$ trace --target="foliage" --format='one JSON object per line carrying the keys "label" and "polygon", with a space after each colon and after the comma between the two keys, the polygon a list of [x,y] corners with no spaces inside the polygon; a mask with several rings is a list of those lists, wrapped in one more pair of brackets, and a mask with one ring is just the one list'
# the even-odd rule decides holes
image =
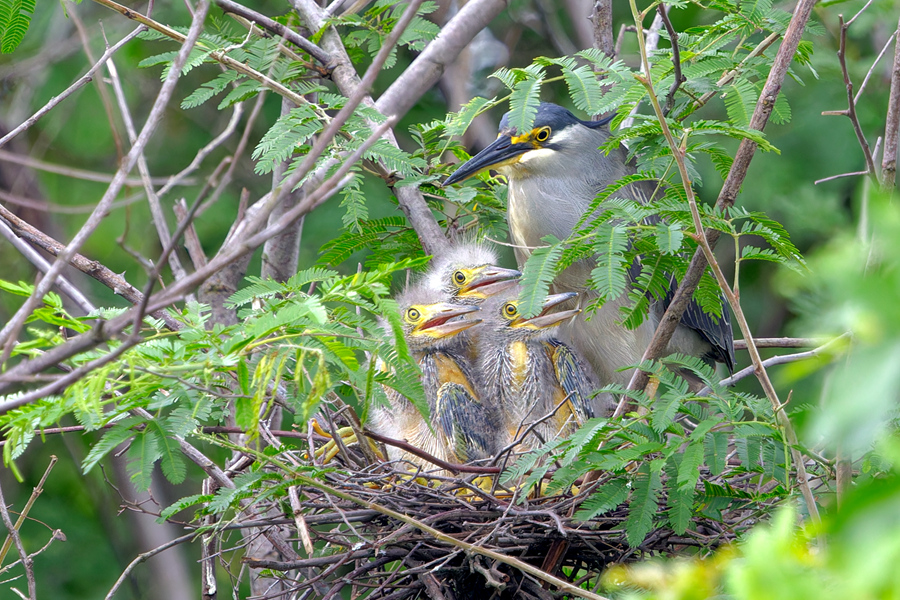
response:
{"label": "foliage", "polygon": [[12,53],[22,41],[28,29],[35,10],[36,0],[0,0],[0,53]]}

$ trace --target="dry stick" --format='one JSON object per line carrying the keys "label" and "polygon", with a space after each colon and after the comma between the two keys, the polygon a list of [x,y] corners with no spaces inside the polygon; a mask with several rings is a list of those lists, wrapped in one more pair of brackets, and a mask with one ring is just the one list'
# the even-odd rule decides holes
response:
{"label": "dry stick", "polygon": [[0,486],[0,517],[8,530],[8,534],[15,545],[25,570],[30,600],[37,600],[36,591],[36,584],[33,569],[33,563],[25,550],[18,530],[13,524],[10,517],[2,490],[2,486]]}
{"label": "dry stick", "polygon": [[[122,277],[100,263],[89,259],[78,253],[74,253],[69,261],[70,265],[100,282],[133,304],[139,303],[143,296],[139,290],[128,282]],[[58,256],[65,248],[63,244],[32,226],[0,205],[0,222],[7,224],[16,236],[54,256]],[[181,328],[181,324],[172,318],[164,311],[156,311],[153,316],[164,321],[169,329],[176,330]]]}
{"label": "dry stick", "polygon": [[[767,368],[773,366],[801,361],[819,357],[825,353],[828,348],[840,340],[849,339],[851,334],[847,333],[830,340],[811,350],[804,352],[775,356],[767,359],[762,362],[763,366]],[[753,374],[756,369],[756,365],[751,365],[720,381],[718,385],[729,387],[734,385],[739,381]],[[711,389],[707,386],[700,390],[697,394],[699,396],[709,395]]]}
{"label": "dry stick", "polygon": [[[16,236],[15,232],[8,226],[4,220],[0,218],[0,235],[5,238],[42,273],[47,273],[51,264],[30,245],[23,240]],[[95,308],[79,289],[74,286],[66,277],[60,276],[56,284],[60,291],[72,300],[86,314],[93,312]]]}
{"label": "dry stick", "polygon": [[900,132],[900,21],[898,27],[896,33],[894,62],[892,68],[891,82],[884,137],[885,141],[884,152],[882,163],[882,189],[893,191],[895,184],[898,141],[898,132]]}
{"label": "dry stick", "polygon": [[[726,297],[744,336],[748,343],[748,348],[755,373],[775,412],[776,420],[782,428],[786,439],[791,448],[792,457],[796,467],[798,483],[812,519],[816,524],[820,522],[818,511],[807,477],[803,458],[798,449],[799,443],[791,423],[772,383],[757,349],[753,343],[750,328],[737,297],[731,288],[714,255],[711,244],[703,233],[703,226],[684,159],[686,150],[683,144],[678,144],[672,135],[653,89],[650,73],[649,59],[644,44],[642,32],[638,31],[638,38],[645,75],[638,77],[648,90],[650,100],[677,165],[689,205],[700,248],[713,272],[721,290]],[[634,0],[630,0],[635,22],[639,24],[639,14]],[[790,36],[790,29],[785,37],[786,43]]]}
{"label": "dry stick", "polygon": [[146,29],[142,26],[134,30],[105,52],[95,64],[80,78],[60,94],[54,97],[25,121],[0,139],[0,148],[18,135],[32,126],[41,118],[76,91],[91,81],[96,71],[116,52],[129,41]]}
{"label": "dry stick", "polygon": [[[591,600],[608,600],[607,598],[579,588],[567,582],[547,573],[532,565],[497,552],[455,538],[427,525],[419,520],[383,506],[341,491],[318,480],[293,471],[289,466],[272,457],[256,453],[257,459],[261,462],[268,462],[288,474],[304,485],[311,487],[387,516],[418,529],[440,541],[473,554],[479,554],[503,563],[535,577],[573,595]],[[218,440],[226,447],[231,445]]]}
{"label": "dry stick", "polygon": [[134,166],[138,157],[155,131],[170,100],[182,68],[202,29],[203,21],[208,8],[205,3],[201,3],[207,10],[198,10],[195,14],[187,40],[173,63],[173,67],[168,74],[161,87],[141,134],[123,161],[112,182],[94,210],[66,248],[61,252],[48,272],[35,289],[0,332],[0,345],[4,346],[3,353],[0,357],[0,364],[4,364],[8,359],[15,337],[14,333],[18,331],[39,300],[47,293],[64,267],[106,216],[109,206],[122,188],[126,176]]}
{"label": "dry stick", "polygon": [[232,13],[254,23],[296,45],[309,54],[324,66],[324,69],[316,69],[321,75],[327,77],[334,67],[334,58],[321,48],[300,35],[292,29],[283,25],[264,15],[230,0],[216,0],[216,4],[227,13]]}
{"label": "dry stick", "polygon": [[[41,171],[62,175],[66,177],[88,181],[107,183],[111,182],[113,175],[89,170],[76,168],[48,162],[24,155],[18,154],[4,150],[0,150],[0,161],[8,162]],[[125,180],[128,187],[142,184],[140,178],[130,177]],[[167,182],[172,177],[159,177],[151,179],[155,185],[161,185]],[[181,180],[181,185],[194,185],[196,180]]]}
{"label": "dry stick", "polygon": [[[792,348],[813,347],[821,345],[827,342],[827,338],[794,338],[783,337],[779,338],[753,338],[753,342],[757,348]],[[746,350],[748,345],[745,339],[734,340],[734,346],[735,350]]]}
{"label": "dry stick", "polygon": [[[33,488],[32,493],[21,512],[14,527],[17,532],[20,528],[37,499],[43,491],[43,487],[50,473],[58,460],[55,455],[51,455],[49,463],[37,485]],[[2,564],[13,541],[9,533],[0,551],[0,564]]]}
{"label": "dry stick", "polygon": [[443,469],[456,473],[499,474],[502,470],[497,467],[479,467],[479,466],[450,463],[434,456],[407,442],[383,436],[375,433],[367,429],[363,429],[363,434],[372,439],[388,445],[396,447],[425,460]]}
{"label": "dry stick", "polygon": [[840,38],[839,49],[837,53],[846,90],[848,102],[848,108],[841,111],[824,111],[822,115],[838,115],[847,116],[851,122],[865,159],[867,172],[877,183],[877,174],[873,156],[860,124],[856,110],[856,103],[853,91],[853,84],[848,71],[846,61],[846,44],[847,30],[860,14],[871,4],[871,0],[849,21],[844,23],[843,14],[839,15],[840,31]]}
{"label": "dry stick", "polygon": [[119,577],[105,597],[105,600],[111,600],[112,598],[133,570],[141,563],[166,550],[179,544],[191,541],[197,535],[194,533],[190,533],[174,539],[156,548],[140,554],[132,560]]}
{"label": "dry stick", "polygon": [[[164,212],[161,205],[159,197],[154,190],[147,161],[142,150],[138,155],[137,165],[145,192],[153,223],[156,229],[161,246],[165,247],[170,244],[171,236]],[[125,97],[114,61],[110,59],[107,64],[107,69],[110,75],[115,96],[121,117],[125,126],[129,142],[133,145],[138,135]],[[173,277],[177,280],[186,277],[186,272],[176,252],[171,252],[168,258],[169,264]]]}

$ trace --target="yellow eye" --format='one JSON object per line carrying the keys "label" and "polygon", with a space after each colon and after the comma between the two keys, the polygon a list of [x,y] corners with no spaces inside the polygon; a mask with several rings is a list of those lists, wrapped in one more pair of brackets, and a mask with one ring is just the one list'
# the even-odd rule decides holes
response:
{"label": "yellow eye", "polygon": [[464,272],[459,270],[454,272],[453,277],[453,282],[460,286],[466,283],[467,278]]}
{"label": "yellow eye", "polygon": [[548,140],[551,134],[551,129],[548,127],[542,127],[536,131],[534,135],[534,139],[539,142],[544,142]]}
{"label": "yellow eye", "polygon": [[421,316],[420,312],[416,308],[411,308],[406,311],[406,316],[407,320],[413,322],[419,320]]}
{"label": "yellow eye", "polygon": [[515,318],[518,313],[516,304],[511,303],[506,303],[503,307],[502,311],[504,316],[508,318]]}

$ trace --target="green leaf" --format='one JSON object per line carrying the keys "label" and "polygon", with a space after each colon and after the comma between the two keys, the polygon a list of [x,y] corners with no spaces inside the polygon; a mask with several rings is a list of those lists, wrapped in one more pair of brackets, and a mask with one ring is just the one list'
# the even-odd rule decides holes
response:
{"label": "green leaf", "polygon": [[552,236],[547,236],[542,240],[550,245],[535,249],[524,265],[518,307],[520,314],[526,318],[530,318],[540,313],[544,302],[548,294],[550,284],[556,275],[556,266],[561,256],[563,249],[558,240]]}
{"label": "green leaf", "polygon": [[164,475],[171,484],[179,484],[183,482],[186,476],[186,464],[179,443],[173,438],[168,436],[162,429],[157,420],[156,425],[160,432],[159,438],[160,466]]}
{"label": "green leaf", "polygon": [[591,115],[599,114],[603,107],[601,100],[603,96],[603,91],[595,73],[586,64],[575,69],[563,68],[563,76],[569,90],[569,94],[577,108]]}
{"label": "green leaf", "polygon": [[657,226],[655,240],[660,251],[667,254],[675,254],[680,251],[684,235],[681,225],[678,223],[666,223],[660,222]]}
{"label": "green leaf", "polygon": [[594,247],[596,255],[597,265],[591,272],[590,281],[591,287],[599,292],[601,297],[607,300],[618,298],[625,291],[627,283],[627,267],[625,258],[622,254],[628,249],[628,233],[626,228],[621,225],[604,224],[599,226],[595,234]]}
{"label": "green leaf", "polygon": [[82,467],[83,472],[87,473],[109,452],[135,435],[135,430],[131,429],[136,425],[145,422],[145,420],[137,417],[129,417],[118,422],[104,434],[100,440],[94,444],[83,462]]}
{"label": "green leaf", "polygon": [[703,453],[704,449],[702,441],[693,441],[684,450],[678,470],[678,487],[686,487],[693,488],[699,478],[699,467],[703,460]]}
{"label": "green leaf", "polygon": [[723,432],[710,431],[704,438],[705,462],[709,468],[712,475],[716,476],[720,474],[725,470],[728,451],[728,435]]}
{"label": "green leaf", "polygon": [[661,470],[664,463],[663,459],[657,459],[648,463],[644,462],[638,469],[633,480],[634,489],[629,507],[629,514],[625,523],[626,537],[630,546],[636,547],[642,543],[646,536],[653,528],[654,517],[658,511],[658,495],[661,488]]}
{"label": "green leaf", "polygon": [[580,508],[574,515],[575,520],[585,521],[601,515],[614,509],[625,501],[628,495],[629,488],[627,479],[622,478],[618,478],[612,480],[601,487],[587,499],[582,504]]}
{"label": "green leaf", "polygon": [[126,455],[127,467],[136,490],[141,491],[147,491],[151,488],[153,465],[162,455],[160,448],[161,437],[155,428],[148,428],[136,435],[130,446]]}
{"label": "green leaf", "polygon": [[28,29],[35,10],[36,0],[1,0],[0,5],[0,53],[12,53],[22,41]]}
{"label": "green leaf", "polygon": [[509,125],[516,130],[520,135],[531,130],[540,100],[540,94],[543,78],[543,74],[534,78],[528,78],[515,84],[510,99]]}

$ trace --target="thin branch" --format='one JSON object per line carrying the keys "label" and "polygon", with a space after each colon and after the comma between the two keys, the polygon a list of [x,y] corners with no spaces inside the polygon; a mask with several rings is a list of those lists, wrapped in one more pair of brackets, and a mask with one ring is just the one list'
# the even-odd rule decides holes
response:
{"label": "thin branch", "polygon": [[19,555],[25,571],[30,600],[37,600],[36,589],[36,583],[33,568],[33,562],[25,550],[21,537],[17,528],[13,525],[2,490],[2,486],[0,486],[0,518],[7,529],[9,537],[10,535]]}
{"label": "thin branch", "polygon": [[686,82],[686,77],[682,74],[681,65],[680,52],[678,44],[677,34],[669,18],[667,5],[660,3],[657,7],[657,12],[663,23],[669,36],[673,55],[672,59],[674,72],[674,80],[666,97],[666,101],[664,111],[664,115],[668,116],[674,106],[675,94],[682,83]]}
{"label": "thin branch", "polygon": [[[749,125],[751,129],[764,130],[789,67],[793,59],[816,0],[799,0],[758,101]],[[698,248],[691,260],[689,267],[659,324],[652,340],[641,360],[651,360],[663,356],[673,333],[678,325],[708,264],[702,248]],[[721,189],[716,204],[717,209],[722,211],[733,205],[746,175],[758,144],[746,138],[740,144],[731,168]],[[632,389],[644,389],[648,380],[645,373],[628,385]],[[705,236],[710,246],[714,246],[720,234],[717,230],[705,231]]]}
{"label": "thin branch", "polygon": [[111,600],[115,594],[131,573],[139,564],[168,549],[180,544],[191,541],[196,535],[195,533],[190,533],[174,539],[158,547],[137,555],[123,571],[105,597],[105,600]]}
{"label": "thin branch", "polygon": [[898,22],[898,28],[895,32],[896,38],[894,59],[892,69],[891,82],[884,137],[885,141],[884,153],[882,163],[882,188],[893,191],[895,183],[898,141],[898,132],[900,132],[900,22]]}
{"label": "thin branch", "polygon": [[32,126],[41,118],[76,91],[91,81],[96,71],[102,67],[110,57],[128,42],[146,29],[144,26],[140,26],[126,36],[116,44],[107,50],[93,66],[80,78],[60,94],[54,97],[24,122],[0,139],[0,148],[18,135]]}
{"label": "thin branch", "polygon": [[[9,162],[37,170],[61,175],[65,177],[95,182],[110,183],[114,175],[51,163],[0,149],[0,161]],[[125,181],[126,185],[132,186],[141,185],[141,178],[127,177]],[[156,185],[163,185],[172,177],[157,177],[150,180]],[[182,179],[178,185],[188,186],[197,184],[195,179]]]}
{"label": "thin branch", "polygon": [[445,470],[455,473],[499,474],[502,470],[497,467],[483,467],[450,463],[434,456],[405,441],[389,438],[375,433],[365,428],[363,432],[367,437],[385,444],[396,447],[425,460]]}
{"label": "thin branch", "polygon": [[862,151],[865,159],[867,173],[877,182],[877,174],[871,150],[863,132],[856,111],[856,104],[853,92],[853,84],[849,74],[846,62],[846,43],[847,31],[852,23],[871,3],[871,0],[848,22],[844,23],[843,14],[839,15],[840,31],[840,38],[839,49],[837,53],[846,90],[848,106],[845,114],[850,120]]}
{"label": "thin branch", "polygon": [[[705,235],[701,218],[685,162],[686,148],[674,139],[654,91],[650,73],[649,55],[643,37],[642,32],[638,31],[638,39],[645,75],[639,78],[647,89],[650,101],[678,168],[691,213],[695,230],[698,235],[700,248],[732,310],[739,327],[748,343],[748,349],[755,373],[775,412],[777,421],[784,431],[786,439],[791,447],[799,485],[810,515],[816,524],[820,521],[818,510],[808,482],[802,455],[796,449],[799,445],[796,434],[765,368],[756,346],[752,342],[750,328],[737,296],[731,288],[714,255],[712,245]],[[634,0],[629,0],[636,25],[640,24],[639,13]],[[624,408],[624,402],[620,402],[613,417],[619,416]],[[785,39],[785,45],[790,38],[790,27],[795,24],[793,18]],[[635,389],[632,385],[638,377],[637,369],[628,388]],[[775,94],[770,99],[774,107]],[[803,35],[801,26],[798,36]],[[795,18],[800,10],[798,5]]]}
{"label": "thin branch", "polygon": [[[14,528],[17,532],[26,519],[36,500],[44,490],[43,487],[50,473],[58,460],[55,455],[51,455],[49,463],[37,485],[33,489],[28,501],[20,512]],[[10,532],[0,550],[0,564],[3,564],[4,560],[13,541]]]}
{"label": "thin branch", "polygon": [[[121,296],[133,304],[138,304],[143,297],[140,291],[121,276],[97,261],[91,260],[76,252],[71,256],[69,264],[84,273],[110,288],[114,293]],[[18,237],[54,256],[59,256],[65,249],[64,245],[21,219],[0,204],[0,222],[4,222],[14,233]],[[153,316],[164,321],[169,329],[176,330],[181,329],[181,324],[164,311],[156,311]]]}
{"label": "thin branch", "polygon": [[886,41],[883,47],[869,69],[860,86],[853,100],[854,104],[857,104],[878,64],[886,53],[898,32],[895,30]]}
{"label": "thin branch", "polygon": [[[17,236],[1,217],[0,219],[0,235],[6,239],[41,272],[45,274],[50,268],[50,264],[29,244]],[[56,283],[56,287],[69,298],[86,314],[92,313],[96,309],[87,297],[65,277],[61,275]]]}
{"label": "thin branch", "polygon": [[854,171],[856,172],[843,173],[819,179],[814,181],[814,185],[834,180],[841,178],[857,176],[868,175],[870,171]]}
{"label": "thin branch", "polygon": [[[792,348],[813,347],[821,345],[827,341],[825,338],[791,338],[784,337],[780,338],[754,338],[753,343],[758,348]],[[734,340],[734,346],[735,350],[746,350],[748,345],[745,339]]]}

